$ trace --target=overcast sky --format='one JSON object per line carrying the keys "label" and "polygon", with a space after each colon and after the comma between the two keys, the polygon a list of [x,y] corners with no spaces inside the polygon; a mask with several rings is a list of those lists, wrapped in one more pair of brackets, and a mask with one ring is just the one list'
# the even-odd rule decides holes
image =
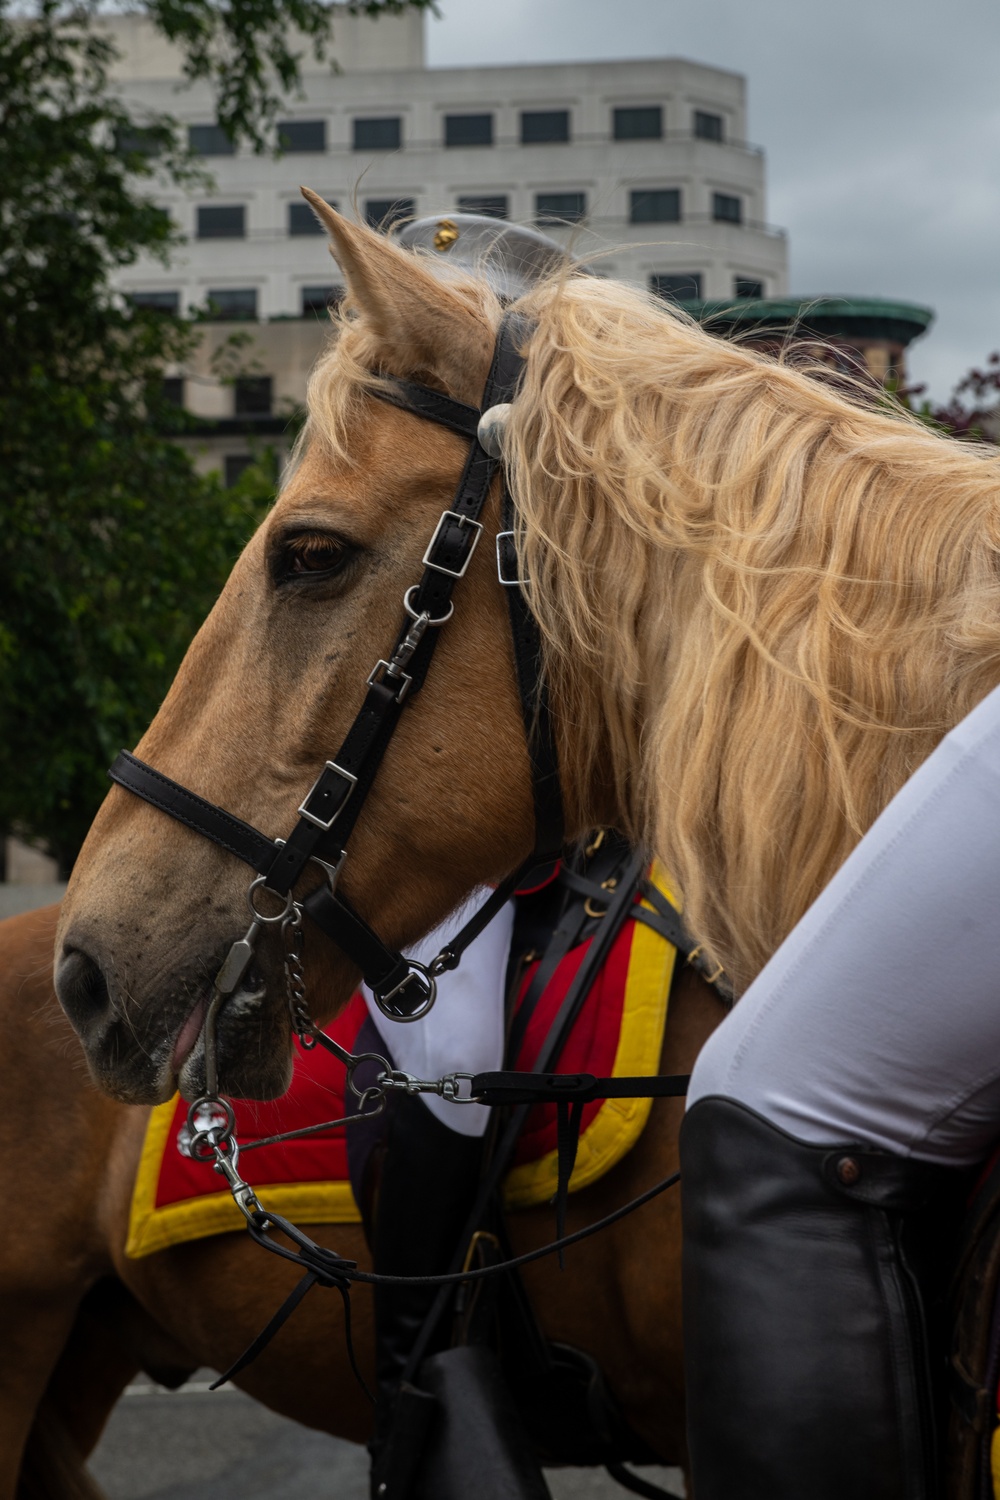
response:
{"label": "overcast sky", "polygon": [[428,21],[428,60],[432,66],[679,56],[742,72],[748,78],[749,138],[766,150],[769,186],[768,219],[789,232],[791,291],[796,294],[847,293],[900,298],[933,307],[937,315],[930,331],[910,352],[911,374],[943,398],[959,375],[1000,345],[1000,0],[909,0],[904,4],[879,0],[631,0],[438,0],[443,19]]}

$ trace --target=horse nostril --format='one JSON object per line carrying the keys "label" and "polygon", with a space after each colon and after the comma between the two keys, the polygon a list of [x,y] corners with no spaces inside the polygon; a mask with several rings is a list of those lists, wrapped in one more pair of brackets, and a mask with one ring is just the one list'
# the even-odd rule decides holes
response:
{"label": "horse nostril", "polygon": [[94,1024],[106,1020],[111,1007],[110,993],[103,971],[97,962],[79,949],[69,949],[60,963],[56,977],[56,987],[59,1000],[73,1026],[83,1038]]}

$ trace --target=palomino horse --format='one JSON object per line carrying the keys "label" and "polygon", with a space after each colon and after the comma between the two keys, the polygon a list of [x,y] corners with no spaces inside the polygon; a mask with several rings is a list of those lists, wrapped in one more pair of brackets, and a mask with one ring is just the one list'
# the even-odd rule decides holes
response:
{"label": "palomino horse", "polygon": [[[596,824],[621,827],[659,856],[682,892],[688,928],[742,989],[806,909],[874,817],[942,735],[1000,679],[1000,591],[995,466],[896,415],[867,410],[762,355],[723,343],[651,299],[610,282],[563,275],[523,297],[525,376],[506,413],[504,459],[516,505],[518,576],[540,627],[569,838]],[[271,834],[290,835],[297,805],[355,717],[375,660],[393,639],[442,510],[450,508],[468,444],[447,429],[374,398],[402,378],[467,403],[480,401],[502,313],[486,285],[457,277],[444,284],[416,258],[312,200],[351,288],[329,350],[314,373],[300,457],[276,505],[241,557],[138,751],[159,772]],[[351,839],[340,890],[385,942],[400,948],[433,927],[478,884],[503,880],[533,847],[533,801],[504,595],[484,544],[455,588],[454,611],[423,689],[410,695]],[[73,874],[58,932],[56,986],[100,1083],[126,1101],[149,1102],[202,1085],[199,1033],[213,974],[246,925],[245,878],[230,852],[116,787],[103,805]],[[220,1087],[261,1097],[281,1092],[287,1078],[291,1034],[278,945],[265,940],[219,1017]],[[311,1005],[320,1020],[344,1005],[358,978],[355,963],[311,933],[305,956]],[[488,541],[500,529],[499,496],[482,516]]]}
{"label": "palomino horse", "polygon": [[[113,1102],[92,1087],[75,1039],[54,998],[51,961],[58,911],[53,907],[0,923],[0,1092],[5,1104],[0,1170],[0,1194],[9,1224],[0,1253],[0,1299],[6,1353],[0,1377],[0,1500],[95,1500],[81,1467],[122,1389],[140,1367],[164,1383],[177,1383],[198,1366],[226,1367],[267,1321],[296,1281],[294,1269],[258,1250],[245,1235],[227,1234],[166,1249],[135,1262],[124,1258],[129,1202],[148,1110]],[[569,1250],[562,1275],[551,1260],[526,1268],[525,1281],[546,1333],[596,1357],[633,1427],[667,1462],[684,1463],[679,1287],[679,1227],[676,1194],[647,1204],[639,1216]],[[237,1383],[267,1406],[309,1425],[358,1442],[368,1437],[372,1410],[348,1367],[339,1296],[314,1291],[308,1311],[293,1318]],[[605,1179],[569,1199],[569,1228],[591,1222],[675,1168],[680,1101],[658,1100],[640,1143]],[[713,992],[688,968],[673,985],[662,1070],[685,1072],[723,1010]],[[552,1212],[540,1208],[511,1216],[511,1235],[519,1251],[552,1238]],[[368,1266],[368,1256],[360,1226],[311,1227],[313,1237]],[[353,1303],[355,1344],[367,1375],[371,1369],[371,1309],[367,1288],[356,1290]],[[654,1243],[663,1271],[652,1282],[644,1270]]]}

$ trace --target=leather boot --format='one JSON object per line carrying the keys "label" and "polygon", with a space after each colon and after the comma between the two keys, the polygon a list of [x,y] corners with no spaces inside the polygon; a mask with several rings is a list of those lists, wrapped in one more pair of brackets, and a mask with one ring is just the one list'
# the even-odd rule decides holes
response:
{"label": "leather boot", "polygon": [[[395,1102],[375,1209],[372,1248],[374,1269],[380,1273],[419,1276],[447,1272],[475,1197],[483,1154],[483,1139],[461,1135],[442,1124],[418,1098],[403,1095]],[[374,1287],[377,1397],[375,1433],[369,1448],[372,1454],[371,1493],[375,1500],[404,1500],[419,1462],[430,1418],[436,1404],[433,1396],[402,1380],[416,1341],[436,1296],[435,1287]],[[450,1318],[444,1316],[423,1353],[429,1355],[448,1346]]]}
{"label": "leather boot", "polygon": [[690,1452],[695,1500],[936,1500],[941,1492],[935,1414],[943,1368],[940,1331],[928,1317],[924,1289],[944,1279],[942,1242],[955,1218],[967,1175],[860,1146],[819,1147],[799,1142],[743,1105],[709,1096],[692,1105],[681,1131],[684,1338]]}

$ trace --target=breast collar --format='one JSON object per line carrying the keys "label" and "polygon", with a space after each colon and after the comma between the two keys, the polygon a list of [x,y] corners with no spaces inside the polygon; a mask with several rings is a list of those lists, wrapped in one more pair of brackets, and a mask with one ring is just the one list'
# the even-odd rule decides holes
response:
{"label": "breast collar", "polygon": [[[463,952],[533,868],[557,856],[563,840],[563,810],[549,704],[542,676],[540,635],[517,576],[514,508],[488,418],[492,407],[513,401],[526,363],[519,352],[532,328],[519,314],[506,313],[501,323],[480,410],[406,380],[390,379],[370,393],[407,412],[436,423],[470,440],[470,448],[451,508],[443,511],[423,556],[423,575],[403,594],[404,619],[390,654],[376,663],[368,677],[365,700],[334,758],[329,760],[298,808],[299,819],[286,839],[274,839],[184,787],[123,749],[108,772],[114,782],[245,862],[258,874],[247,895],[255,917],[254,888],[262,886],[285,901],[284,916],[296,905],[291,890],[312,861],[322,868],[325,881],[300,904],[312,921],[358,965],[381,1010],[393,1020],[418,1019],[434,1003],[437,976],[456,966]],[[500,886],[432,964],[423,966],[388,947],[337,888],[351,836],[404,708],[424,684],[441,629],[455,614],[453,591],[464,576],[483,531],[481,518],[496,472],[502,475],[502,528],[496,540],[498,581],[507,596],[517,682],[530,757],[536,846],[530,858]],[[252,944],[247,952],[235,989],[252,955]]]}

